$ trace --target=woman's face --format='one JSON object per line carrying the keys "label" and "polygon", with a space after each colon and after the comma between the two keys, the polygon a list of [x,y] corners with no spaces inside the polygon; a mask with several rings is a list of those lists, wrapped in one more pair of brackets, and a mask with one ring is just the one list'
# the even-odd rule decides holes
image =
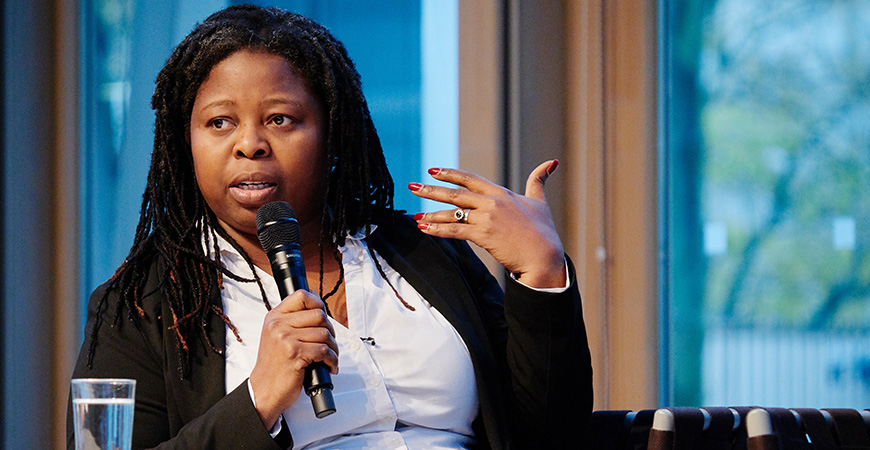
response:
{"label": "woman's face", "polygon": [[293,206],[301,225],[319,219],[325,193],[324,113],[320,103],[285,59],[273,54],[243,50],[231,55],[216,65],[198,90],[192,110],[189,136],[197,182],[206,201],[226,230],[232,235],[241,234],[256,238],[256,212],[259,207],[269,202],[283,200]]}

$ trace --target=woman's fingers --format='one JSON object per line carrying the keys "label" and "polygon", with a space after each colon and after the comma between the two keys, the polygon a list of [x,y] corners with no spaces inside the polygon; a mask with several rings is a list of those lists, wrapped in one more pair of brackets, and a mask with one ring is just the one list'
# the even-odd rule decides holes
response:
{"label": "woman's fingers", "polygon": [[[332,369],[337,372],[337,356],[339,349],[335,339],[335,330],[326,312],[324,304],[321,299],[312,293],[300,290],[289,295],[267,315],[267,319],[264,325],[264,333],[267,325],[290,346],[292,352],[296,351],[293,346],[296,342],[305,343],[322,343],[327,345],[336,356]],[[302,357],[312,363],[310,357]],[[301,357],[301,353],[295,357]]]}
{"label": "woman's fingers", "polygon": [[458,169],[440,168],[434,168],[429,170],[429,174],[437,180],[457,185],[463,187],[469,191],[484,195],[494,195],[505,189],[476,174]]}
{"label": "woman's fingers", "polygon": [[329,333],[322,328],[295,329],[292,338],[288,336],[274,340],[269,341],[272,348],[269,353],[274,354],[280,364],[288,362],[292,365],[294,369],[301,372],[305,368],[312,363],[321,361],[327,364],[333,373],[337,373],[338,363],[338,349],[335,341]]}
{"label": "woman's fingers", "polygon": [[334,337],[334,329],[322,310],[305,310],[284,314],[285,317],[275,320],[264,321],[264,331],[274,335],[289,343],[296,341],[306,343],[325,343],[337,354],[339,350]]}
{"label": "woman's fingers", "polygon": [[458,208],[450,210],[444,210],[432,212],[415,214],[414,219],[419,222],[432,223],[454,223],[462,225],[467,224],[473,224],[480,214],[480,210],[476,210],[477,214],[473,214],[472,210],[468,208]]}
{"label": "woman's fingers", "polygon": [[[495,184],[484,178],[472,173],[457,169],[439,169],[430,169],[429,173],[437,180],[451,183],[466,189],[461,189],[415,183],[411,183],[407,186],[415,194],[421,197],[440,202],[454,205],[460,208],[480,208],[482,199],[508,194],[507,189]],[[526,184],[525,197],[546,203],[544,187],[549,175],[553,173],[559,164],[559,160],[550,160],[539,165],[529,175]],[[431,216],[441,222],[449,222],[452,212],[444,212],[444,215]]]}
{"label": "woman's fingers", "polygon": [[422,184],[418,183],[411,183],[407,186],[414,194],[420,197],[444,203],[452,204],[461,207],[474,207],[482,196],[480,194],[464,189]]}
{"label": "woman's fingers", "polygon": [[484,178],[472,173],[457,169],[438,168],[440,169],[430,169],[429,173],[437,180],[453,184],[460,187],[455,188],[417,183],[409,183],[408,188],[417,196],[440,202],[452,204],[460,207],[469,208],[479,207],[480,200],[493,196],[503,195],[506,190]]}
{"label": "woman's fingers", "polygon": [[312,293],[300,290],[289,295],[277,306],[271,310],[278,314],[286,314],[288,323],[297,328],[321,326],[327,328],[334,337],[335,332],[334,328],[326,313],[326,309],[324,304],[321,299]]}
{"label": "woman's fingers", "polygon": [[558,166],[559,162],[558,160],[552,160],[543,163],[538,166],[532,171],[527,180],[526,185],[525,196],[531,198],[544,202],[546,202],[544,187],[549,175],[553,173]]}
{"label": "woman's fingers", "polygon": [[469,240],[487,250],[497,261],[514,274],[530,281],[528,285],[536,287],[560,287],[564,282],[564,265],[563,250],[545,198],[544,185],[558,165],[558,160],[551,160],[541,164],[532,171],[527,181],[525,195],[520,195],[476,175],[456,169],[438,169],[429,172],[437,179],[455,184],[462,188],[450,188],[412,183],[409,187],[418,196],[454,205],[457,207],[429,213],[421,213],[414,216],[419,228],[427,234],[440,237]]}
{"label": "woman's fingers", "polygon": [[293,349],[292,360],[298,370],[303,370],[313,363],[318,362],[322,362],[328,366],[331,373],[338,374],[338,354],[334,346],[327,343],[316,341],[310,341],[300,340],[301,343]]}
{"label": "woman's fingers", "polygon": [[312,293],[304,290],[298,290],[285,297],[279,305],[273,308],[274,310],[283,311],[292,311],[316,309],[325,309],[325,306],[322,300]]}

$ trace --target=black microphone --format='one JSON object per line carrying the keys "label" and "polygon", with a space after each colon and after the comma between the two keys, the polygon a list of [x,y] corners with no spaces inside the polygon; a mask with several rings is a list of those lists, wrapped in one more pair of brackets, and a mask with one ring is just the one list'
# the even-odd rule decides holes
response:
{"label": "black microphone", "polygon": [[[300,249],[300,228],[294,212],[287,202],[277,201],[264,205],[258,209],[256,219],[258,238],[270,261],[272,272],[282,299],[299,289],[309,291],[304,264]],[[317,418],[324,418],[336,411],[332,393],[333,386],[328,368],[323,362],[315,362],[306,367],[302,386],[310,398]]]}

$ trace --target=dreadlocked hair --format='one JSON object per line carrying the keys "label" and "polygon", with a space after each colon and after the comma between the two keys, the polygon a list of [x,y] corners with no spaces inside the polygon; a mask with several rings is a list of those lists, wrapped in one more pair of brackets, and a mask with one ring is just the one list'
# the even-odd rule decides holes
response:
{"label": "dreadlocked hair", "polygon": [[[302,16],[278,9],[242,4],[217,12],[198,25],[176,48],[157,77],[152,103],[156,115],[154,147],[134,241],[126,260],[106,283],[91,333],[88,364],[92,363],[103,312],[110,292],[116,292],[120,299],[111,315],[114,327],[125,316],[132,321],[146,316],[142,300],[157,290],[168,302],[170,315],[178,349],[179,375],[185,378],[192,345],[197,344],[221,353],[209,338],[208,323],[215,314],[238,337],[235,328],[212,297],[218,294],[223,275],[242,282],[258,282],[267,309],[269,305],[260,278],[245,279],[231,273],[221,265],[217,236],[222,237],[239,251],[253,271],[251,259],[236,241],[221,227],[197,186],[191,149],[187,141],[193,105],[199,88],[215,65],[237,51],[246,50],[274,54],[285,58],[329,114],[325,124],[326,190],[322,213],[320,259],[320,293],[323,297],[323,242],[334,242],[330,257],[341,259],[337,247],[344,245],[347,233],[364,228],[368,239],[373,219],[390,220],[393,216],[393,182],[387,168],[380,142],[363,95],[359,76],[343,45],[324,27]],[[156,259],[160,259],[157,288],[146,293],[146,281]]]}

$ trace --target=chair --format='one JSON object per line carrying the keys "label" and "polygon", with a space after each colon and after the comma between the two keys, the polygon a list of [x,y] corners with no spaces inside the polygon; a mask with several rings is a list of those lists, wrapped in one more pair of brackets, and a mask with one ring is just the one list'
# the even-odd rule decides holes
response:
{"label": "chair", "polygon": [[747,414],[751,411],[760,407],[754,406],[733,406],[727,409],[732,410],[732,414],[736,415],[735,419],[736,423],[731,436],[733,450],[747,450],[748,433],[747,432]]}
{"label": "chair", "polygon": [[648,445],[648,450],[670,450],[674,448],[674,436],[676,428],[674,413],[669,409],[658,409],[654,414],[653,423],[649,432]]}
{"label": "chair", "polygon": [[626,418],[630,411],[626,410],[603,410],[603,411],[593,411],[590,421],[590,433],[591,449],[596,450],[602,450],[625,449],[634,416],[629,419]]}
{"label": "chair", "polygon": [[741,414],[736,408],[718,407],[705,407],[704,409],[710,416],[710,422],[705,431],[702,442],[704,446],[703,448],[729,450],[746,450],[746,435],[744,419],[747,410]]}
{"label": "chair", "polygon": [[747,431],[748,435],[747,444],[748,450],[810,450],[814,448],[807,439],[807,435],[801,428],[800,417],[796,412],[783,408],[757,408],[747,413]]}
{"label": "chair", "polygon": [[775,434],[774,434],[772,421],[770,415],[766,410],[759,408],[754,408],[746,414],[747,450],[779,450],[779,444]]}
{"label": "chair", "polygon": [[[660,409],[656,411],[652,427],[649,434],[649,450],[733,450],[732,434],[739,427],[741,420],[737,411],[723,407],[716,408],[672,408]],[[737,447],[745,450],[745,445],[741,444]]]}
{"label": "chair", "polygon": [[634,411],[597,411],[593,413],[591,423],[591,448],[597,450],[822,450],[870,450],[870,410],[793,408],[765,408],[744,406],[740,407],[709,407],[703,408],[687,407]]}
{"label": "chair", "polygon": [[629,413],[625,419],[631,418],[631,426],[628,434],[625,448],[628,450],[646,450],[648,446],[649,435],[654,416],[656,410],[649,409]]}
{"label": "chair", "polygon": [[781,450],[808,450],[812,448],[807,440],[807,435],[801,428],[800,420],[798,414],[789,409],[783,408],[765,408],[770,415],[774,431],[777,437],[779,444]]}
{"label": "chair", "polygon": [[839,448],[835,440],[832,432],[831,423],[820,410],[808,408],[796,408],[792,410],[799,415],[801,428],[805,431],[813,450],[835,450]]}
{"label": "chair", "polygon": [[626,410],[602,410],[593,412],[590,421],[590,448],[596,450],[646,450],[650,429],[652,425],[655,410],[630,411]]}
{"label": "chair", "polygon": [[822,411],[829,413],[833,421],[834,434],[838,442],[840,449],[847,450],[865,450],[870,449],[870,438],[864,416],[859,411],[852,409],[823,409]]}
{"label": "chair", "polygon": [[681,407],[683,408],[670,408],[660,409],[655,412],[652,426],[649,433],[649,450],[661,450],[690,449],[694,448],[709,420],[709,414],[699,408]]}

